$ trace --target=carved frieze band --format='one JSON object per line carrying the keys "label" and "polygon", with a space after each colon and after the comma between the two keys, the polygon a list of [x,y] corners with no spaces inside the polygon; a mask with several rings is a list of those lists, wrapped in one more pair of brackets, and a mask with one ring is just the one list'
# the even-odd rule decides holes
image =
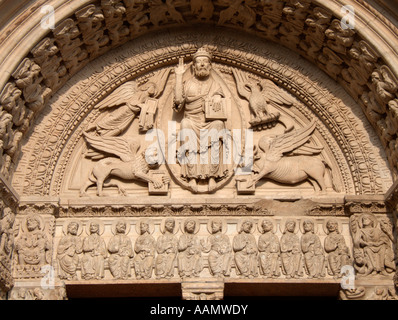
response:
{"label": "carved frieze band", "polygon": [[[318,221],[311,218],[296,219],[287,217],[283,219],[264,218],[260,219],[251,217],[236,219],[232,222],[219,218],[206,219],[193,217],[184,219],[174,218],[166,218],[162,220],[147,218],[136,220],[121,218],[108,222],[98,219],[83,220],[79,219],[65,220],[63,227],[63,235],[59,237],[57,252],[59,278],[69,280],[87,280],[108,278],[127,279],[174,278],[178,275],[182,278],[196,278],[201,276],[254,278],[258,277],[273,278],[281,277],[286,278],[342,278],[341,269],[343,265],[352,265],[349,240],[342,235],[342,224],[334,218]],[[112,234],[104,231],[111,227]],[[134,267],[135,275],[131,274]],[[203,230],[207,225],[207,232]]]}
{"label": "carved frieze band", "polygon": [[221,204],[199,205],[173,204],[175,205],[138,205],[120,206],[116,205],[112,206],[99,205],[87,206],[71,205],[67,207],[60,207],[59,217],[85,217],[89,216],[102,217],[114,217],[118,216],[129,217],[146,217],[183,216],[256,216],[273,215],[272,211],[262,206],[258,206],[254,204],[231,205]]}
{"label": "carved frieze band", "polygon": [[[395,231],[387,216],[378,217],[370,213],[364,213],[351,216],[349,223],[352,241],[348,235],[347,224],[342,222],[341,218],[336,218],[286,217],[279,219],[268,217],[225,218],[217,217],[205,219],[196,217],[186,218],[171,217],[162,219],[142,218],[135,220],[128,218],[116,218],[112,220],[90,219],[65,219],[62,227],[63,235],[57,232],[58,245],[57,253],[59,276],[67,280],[112,278],[125,279],[175,278],[178,274],[182,278],[212,277],[275,278],[343,278],[342,267],[351,268],[352,275],[356,278],[380,277],[391,281],[395,267],[393,250],[395,246],[393,235]],[[380,251],[374,251],[380,242],[382,247]],[[134,267],[135,275],[131,274]],[[110,228],[112,232],[105,231]]]}

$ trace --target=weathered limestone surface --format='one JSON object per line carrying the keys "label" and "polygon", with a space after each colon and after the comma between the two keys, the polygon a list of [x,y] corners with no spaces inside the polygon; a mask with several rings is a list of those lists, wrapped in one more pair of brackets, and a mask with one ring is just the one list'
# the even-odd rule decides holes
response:
{"label": "weathered limestone surface", "polygon": [[[145,296],[181,295],[183,299],[223,299],[225,295],[295,294],[332,296],[342,299],[397,299],[396,250],[398,83],[398,55],[396,18],[378,1],[246,1],[229,0],[144,2],[126,0],[70,1],[53,1],[54,16],[47,16],[41,11],[48,1],[4,1],[0,3],[0,117],[0,299],[37,300],[89,296],[127,296],[139,291]],[[356,15],[340,9],[351,5]]]}

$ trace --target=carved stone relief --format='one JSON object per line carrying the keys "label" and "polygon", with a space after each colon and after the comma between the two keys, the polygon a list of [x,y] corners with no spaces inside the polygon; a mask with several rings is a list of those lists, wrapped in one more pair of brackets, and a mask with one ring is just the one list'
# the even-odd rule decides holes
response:
{"label": "carved stone relief", "polygon": [[297,220],[293,219],[287,219],[283,227],[283,234],[280,240],[281,250],[282,272],[288,279],[293,278],[298,278],[303,276],[303,268],[302,253],[300,245],[300,240],[297,234],[298,229],[298,225]]}
{"label": "carved stone relief", "polygon": [[199,240],[198,236],[194,235],[199,231],[199,223],[194,219],[187,219],[182,226],[184,231],[184,234],[180,236],[178,243],[178,265],[179,273],[182,278],[198,277],[203,268],[203,262],[202,253],[203,247]]}
{"label": "carved stone relief", "polygon": [[301,238],[301,248],[303,253],[305,270],[309,278],[319,278],[325,276],[325,256],[323,247],[319,238],[316,234],[317,230],[317,226],[312,219],[308,219],[303,220],[301,225],[303,234]]}
{"label": "carved stone relief", "polygon": [[[127,218],[121,218],[91,219],[81,218],[65,219],[57,228],[55,238],[58,267],[57,278],[67,281],[77,281],[111,279],[129,280],[168,279],[175,281],[196,281],[201,278],[218,279],[252,279],[261,276],[265,278],[302,278],[306,272],[308,278],[330,279],[343,277],[341,271],[343,266],[351,266],[352,262],[349,258],[353,252],[346,236],[335,231],[342,228],[342,220],[326,218],[265,218],[260,217],[232,218]],[[80,236],[85,228],[87,236]],[[343,228],[348,231],[348,223]]]}
{"label": "carved stone relief", "polygon": [[114,236],[110,240],[108,244],[109,260],[108,259],[110,271],[112,275],[115,279],[126,279],[131,276],[131,258],[133,258],[134,253],[132,243],[128,236],[129,230],[129,225],[127,221],[119,219],[115,223],[113,229]]}
{"label": "carved stone relief", "polygon": [[161,230],[163,234],[158,237],[156,246],[157,250],[157,254],[155,266],[155,274],[157,278],[166,278],[168,279],[174,277],[175,264],[176,262],[178,251],[178,240],[175,234],[179,230],[178,226],[173,218],[169,218],[164,220]]}
{"label": "carved stone relief", "polygon": [[[16,279],[42,278],[41,267],[58,262],[58,279],[68,281],[115,279],[160,279],[197,280],[203,276],[216,279],[257,278],[310,278],[339,280],[342,267],[353,264],[358,277],[390,279],[395,271],[393,225],[380,202],[343,204],[339,202],[343,194],[384,194],[392,180],[386,157],[396,175],[398,154],[396,139],[398,78],[371,43],[362,39],[362,31],[342,28],[338,17],[326,8],[307,0],[266,2],[248,1],[159,1],[147,2],[103,0],[80,8],[76,13],[62,21],[30,50],[29,56],[23,57],[0,94],[0,172],[13,183],[22,195],[58,196],[61,204],[57,212],[65,224],[57,224],[55,216],[39,215],[31,207],[21,208],[15,227],[15,245],[12,250],[13,210],[4,209],[0,226],[0,257],[9,256],[14,249]],[[254,202],[275,196],[329,198],[330,202],[306,208],[307,217],[292,214],[279,216],[279,212]],[[203,21],[247,31],[242,37],[222,30],[219,36],[205,30],[200,35],[192,30],[144,35],[150,31],[177,25],[186,25],[188,21]],[[355,289],[341,291],[341,299],[396,299],[395,291],[386,286],[368,288],[360,283]],[[226,136],[199,147],[178,141],[176,150],[170,148],[170,142],[182,136],[185,129],[194,130],[194,140],[200,140],[199,130],[204,128],[229,131]],[[290,52],[250,40],[249,33],[274,40],[306,57],[347,90],[354,100],[339,91],[340,87],[309,64],[292,61]],[[182,291],[190,299],[220,298],[220,286],[218,282],[213,291],[199,284]],[[17,287],[13,299],[43,299],[51,294],[38,289]],[[163,137],[150,129],[166,129],[170,120],[176,122],[175,135],[167,136],[164,149],[158,147]],[[237,155],[239,161],[228,166],[219,159],[223,153]],[[207,194],[216,193],[234,202],[210,203]],[[95,61],[65,87],[67,80],[100,54],[105,58]],[[241,130],[230,149],[225,141],[234,130]],[[216,163],[197,164],[193,159],[218,158]],[[243,132],[254,129],[252,146],[243,144],[251,138]],[[30,138],[22,149],[25,158],[20,158],[21,143],[27,134]],[[104,55],[106,51],[124,43],[118,52]],[[348,241],[348,218],[353,243]],[[184,197],[193,203],[175,201]],[[58,248],[53,250],[53,232]],[[324,216],[340,216],[332,220]],[[378,151],[386,149],[386,156]]]}
{"label": "carved stone relief", "polygon": [[59,269],[58,271],[60,279],[71,280],[77,280],[77,268],[79,264],[80,257],[79,256],[83,251],[83,242],[81,236],[83,229],[80,221],[76,220],[74,221],[72,220],[65,223],[63,230],[64,236],[60,240],[58,244],[57,251],[57,258]]}
{"label": "carved stone relief", "polygon": [[329,274],[336,278],[342,278],[341,270],[344,265],[352,265],[349,249],[347,245],[343,235],[341,233],[341,227],[336,219],[330,219],[325,221],[324,228],[325,232],[329,235],[325,238],[324,247],[327,254],[327,266]]}
{"label": "carved stone relief", "polygon": [[81,266],[82,272],[82,278],[86,280],[96,279],[97,280],[104,278],[105,259],[107,255],[106,245],[104,240],[101,236],[104,231],[104,227],[102,221],[98,220],[92,220],[86,227],[86,231],[88,235],[83,240],[83,245],[82,250],[83,254]]}
{"label": "carved stone relief", "polygon": [[[106,79],[106,86],[100,96],[91,97],[92,113],[88,114],[82,129],[75,131],[65,149],[63,143],[48,147],[54,158],[62,151],[63,156],[56,169],[43,158],[24,163],[32,165],[37,162],[46,162],[46,169],[42,172],[32,173],[25,177],[25,181],[32,181],[37,178],[47,187],[35,188],[39,193],[50,192],[55,195],[64,192],[70,193],[77,188],[82,195],[91,194],[90,186],[97,186],[99,194],[105,195],[101,189],[118,190],[119,195],[131,194],[130,190],[139,190],[144,191],[142,182],[148,182],[147,195],[163,195],[172,194],[178,185],[194,194],[211,193],[229,187],[232,181],[233,167],[229,168],[227,175],[213,179],[207,178],[190,178],[184,174],[184,166],[179,163],[178,155],[173,159],[173,149],[168,149],[170,141],[165,140],[167,149],[160,148],[153,156],[155,166],[157,157],[166,162],[156,170],[148,171],[138,158],[138,154],[150,154],[152,149],[147,149],[148,143],[143,140],[150,126],[168,133],[167,123],[173,119],[177,120],[176,134],[178,135],[182,122],[179,114],[173,114],[172,106],[176,87],[176,73],[177,68],[162,68],[135,78],[130,73],[128,81],[117,81],[120,85],[109,86],[111,73],[96,77],[99,86],[105,86],[101,82]],[[302,185],[311,193],[311,180],[315,189],[330,192],[340,192],[350,190],[363,193],[365,189],[381,188],[382,180],[378,179],[376,183],[367,184],[366,171],[370,180],[380,175],[365,168],[377,168],[371,163],[375,162],[370,146],[355,145],[363,150],[359,152],[355,151],[339,136],[337,141],[330,137],[321,123],[316,120],[316,129],[307,137],[312,143],[293,150],[291,154],[285,153],[283,157],[284,161],[302,160],[303,155],[310,157],[304,159],[319,162],[315,180],[310,177],[285,181],[281,182],[269,176],[257,185],[250,181],[255,173],[235,178],[239,194],[264,194],[261,186],[283,185],[288,187]],[[313,116],[304,106],[278,86],[279,82],[274,73],[267,79],[219,64],[217,59],[230,55],[239,58],[241,53],[226,48],[221,52],[213,51],[209,53],[211,46],[208,46],[206,55],[212,54],[213,60],[211,71],[217,81],[221,86],[227,101],[231,102],[232,110],[241,116],[241,119],[213,120],[209,123],[224,122],[229,132],[237,128],[245,129],[250,127],[250,117],[252,117],[256,94],[266,97],[263,102],[259,99],[260,109],[265,100],[270,99],[266,106],[268,114],[281,114],[273,120],[269,120],[270,128],[254,134],[254,142],[258,152],[263,152],[257,142],[268,140],[270,135],[276,135],[279,139],[288,138],[284,134],[292,133],[293,129],[304,130],[307,124],[312,124]],[[80,112],[79,99],[66,98],[59,110],[63,116],[54,122],[69,128],[71,124],[62,119],[71,119],[88,111],[86,104],[86,111]],[[121,92],[126,92],[139,102],[132,103],[141,105],[129,116],[125,116],[125,112],[131,112]],[[263,83],[263,91],[244,98],[243,89],[248,93],[255,88],[254,83]],[[350,114],[339,111],[339,116],[335,113],[325,121],[338,121],[342,126],[345,120],[339,120]],[[128,166],[135,161],[138,172],[134,175],[124,170],[116,170],[116,167]],[[219,151],[241,156],[242,152],[234,144],[232,150],[226,150],[224,142]],[[361,159],[348,166],[347,160],[351,158],[350,154],[357,156],[362,153],[368,159]],[[78,175],[69,180],[73,189],[65,185],[64,177],[71,171]],[[184,72],[183,79],[187,80],[193,76],[191,65],[188,69],[181,67]],[[125,64],[121,64],[116,74],[117,79],[128,70]],[[59,134],[64,137],[68,129],[51,131],[49,135]],[[30,149],[39,155],[44,145],[42,143]],[[186,48],[188,59],[192,59],[195,47]],[[165,58],[165,51],[147,52],[147,55],[157,57],[161,52]],[[341,143],[346,145],[350,151],[342,155],[340,148]],[[67,104],[70,111],[75,110],[74,114],[66,115],[63,110]],[[48,178],[55,173],[54,185],[50,187]],[[70,93],[74,98],[83,87],[76,87],[75,93]],[[329,111],[343,110],[341,105],[335,108],[328,108]],[[298,118],[305,116],[308,120],[298,123]],[[143,60],[138,56],[133,59],[135,63]],[[279,70],[283,74],[280,66],[270,66]],[[87,158],[81,161],[81,151]],[[125,122],[116,129],[116,123]],[[161,142],[163,138],[155,135],[157,140]],[[259,164],[264,160],[256,159],[255,163]],[[352,174],[361,174],[353,180]],[[365,141],[358,136],[355,136],[356,140]],[[113,150],[121,150],[116,156]],[[139,150],[132,153],[130,148],[134,145],[133,150]],[[116,143],[124,148],[115,148]],[[259,57],[251,62],[261,61]],[[87,180],[80,181],[87,174]],[[105,186],[100,182],[106,179]],[[172,174],[169,179],[167,171]],[[66,141],[60,138],[56,141]],[[88,143],[86,148],[83,142]],[[129,180],[135,181],[132,185]],[[175,158],[176,164],[172,163]],[[233,125],[229,126],[231,120]]]}
{"label": "carved stone relief", "polygon": [[14,280],[12,276],[12,253],[14,246],[14,229],[15,215],[14,210],[10,207],[6,206],[3,200],[0,200],[0,208],[1,216],[0,223],[0,292],[4,294],[10,290],[14,284]]}
{"label": "carved stone relief", "polygon": [[370,213],[364,213],[351,216],[350,219],[350,229],[353,240],[354,248],[353,252],[354,256],[354,266],[359,276],[364,277],[371,275],[387,275],[392,273],[397,268],[394,261],[393,244],[393,229],[392,225],[388,220],[382,219],[378,220],[376,216]]}
{"label": "carved stone relief", "polygon": [[54,289],[44,289],[40,287],[33,287],[30,286],[26,287],[15,287],[10,294],[9,300],[68,300],[66,291],[64,287],[58,287]]}
{"label": "carved stone relief", "polygon": [[42,216],[35,213],[31,213],[18,220],[15,230],[16,234],[14,252],[14,264],[15,262],[14,275],[15,278],[43,278],[42,267],[52,264],[52,239],[55,225],[55,218],[52,216]]}
{"label": "carved stone relief", "polygon": [[258,276],[258,272],[257,268],[258,264],[258,250],[256,241],[254,236],[250,233],[254,231],[254,222],[248,219],[241,220],[240,226],[238,226],[238,232],[239,234],[234,237],[233,242],[233,249],[235,253],[235,264],[239,274],[243,277],[253,278]]}
{"label": "carved stone relief", "polygon": [[147,279],[151,278],[154,266],[155,259],[156,245],[156,241],[151,234],[154,230],[153,228],[147,220],[142,220],[137,224],[139,231],[139,236],[136,240],[134,248],[135,253],[134,262],[134,266],[137,279]]}
{"label": "carved stone relief", "polygon": [[[226,2],[216,7],[210,2],[199,4],[193,1],[183,5],[179,3],[152,3],[138,4],[128,0],[116,2],[104,1],[83,7],[74,15],[58,23],[52,34],[31,50],[37,64],[42,71],[43,79],[38,78],[32,82],[32,89],[29,84],[21,85],[24,98],[29,97],[25,103],[35,110],[42,107],[42,101],[46,103],[48,94],[55,89],[69,77],[85,65],[91,59],[102,52],[99,48],[109,49],[126,41],[160,26],[180,25],[187,22],[186,16],[190,14],[195,21],[212,20],[220,25],[230,25],[269,39],[281,39],[282,43],[298,51],[324,68],[330,75],[343,83],[350,92],[357,92],[355,99],[364,87],[366,94],[360,102],[365,109],[371,106],[368,114],[372,117],[372,110],[377,107],[375,103],[383,110],[394,98],[394,77],[390,77],[391,81],[385,79],[385,75],[377,76],[380,70],[389,68],[380,60],[376,65],[377,54],[370,44],[361,39],[361,31],[342,30],[339,21],[328,8],[317,6],[308,1],[292,2],[277,2],[273,4],[252,2],[244,3],[240,1]],[[374,66],[370,73],[382,80],[383,85],[374,80],[374,85],[361,83],[362,75],[356,75],[357,69],[355,63],[363,63]],[[394,136],[389,136],[388,141],[388,156],[391,161],[394,157],[393,144]],[[363,57],[351,56],[358,46],[370,53],[368,61],[364,50]],[[384,99],[379,99],[381,88],[385,85],[389,87]],[[45,55],[42,48],[48,48],[49,58],[44,60]],[[377,111],[372,122],[377,128]],[[37,74],[36,67],[32,65],[31,74]],[[24,69],[29,63],[23,60]],[[17,161],[7,158],[8,163]],[[16,141],[16,148],[19,148],[20,142]],[[66,68],[69,75],[64,76]],[[16,72],[16,81],[20,77]],[[27,125],[31,125],[28,117]]]}
{"label": "carved stone relief", "polygon": [[229,238],[225,235],[226,229],[226,224],[224,220],[218,219],[214,219],[209,221],[208,226],[208,230],[211,234],[207,239],[206,245],[203,245],[205,252],[209,252],[208,259],[208,263],[210,272],[213,276],[218,277],[230,277],[232,258],[232,247]]}
{"label": "carved stone relief", "polygon": [[259,225],[259,230],[262,234],[258,239],[259,263],[260,274],[267,278],[275,278],[280,276],[281,274],[279,266],[281,262],[280,249],[280,245],[279,238],[275,235],[276,231],[276,225],[274,221],[270,219],[263,219]]}

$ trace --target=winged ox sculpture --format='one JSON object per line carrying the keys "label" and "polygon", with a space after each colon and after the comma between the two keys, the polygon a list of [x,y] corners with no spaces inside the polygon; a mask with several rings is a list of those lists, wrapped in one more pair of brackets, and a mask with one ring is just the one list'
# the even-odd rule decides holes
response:
{"label": "winged ox sculpture", "polygon": [[[309,145],[308,142],[312,134],[316,127],[315,121],[312,121],[308,126],[275,137],[265,135],[260,138],[258,142],[258,147],[254,147],[254,163],[253,167],[254,175],[252,182],[255,185],[259,180],[264,178],[289,185],[299,183],[308,180],[312,185],[316,191],[326,192],[325,174],[328,167],[331,171],[330,165],[324,160],[315,156],[320,154],[324,147]],[[333,189],[338,193],[338,189],[333,182]]]}

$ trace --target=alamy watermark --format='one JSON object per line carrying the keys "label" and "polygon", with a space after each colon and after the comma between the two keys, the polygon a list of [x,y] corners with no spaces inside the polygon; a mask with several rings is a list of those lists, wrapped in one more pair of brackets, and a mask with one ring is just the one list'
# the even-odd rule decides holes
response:
{"label": "alamy watermark", "polygon": [[355,29],[355,11],[354,7],[350,5],[346,5],[341,8],[341,13],[344,15],[340,22],[341,28],[345,30],[348,29]]}
{"label": "alamy watermark", "polygon": [[49,5],[45,5],[41,7],[40,12],[45,15],[44,16],[41,20],[40,24],[42,29],[51,29],[51,30],[55,28],[55,11],[53,6]]}
{"label": "alamy watermark", "polygon": [[41,280],[40,285],[42,289],[46,290],[55,288],[55,271],[53,266],[49,265],[45,265],[41,267],[41,273],[45,274]]}
{"label": "alamy watermark", "polygon": [[355,269],[350,265],[344,265],[341,269],[342,278],[340,284],[342,289],[347,290],[351,290],[355,289]]}

